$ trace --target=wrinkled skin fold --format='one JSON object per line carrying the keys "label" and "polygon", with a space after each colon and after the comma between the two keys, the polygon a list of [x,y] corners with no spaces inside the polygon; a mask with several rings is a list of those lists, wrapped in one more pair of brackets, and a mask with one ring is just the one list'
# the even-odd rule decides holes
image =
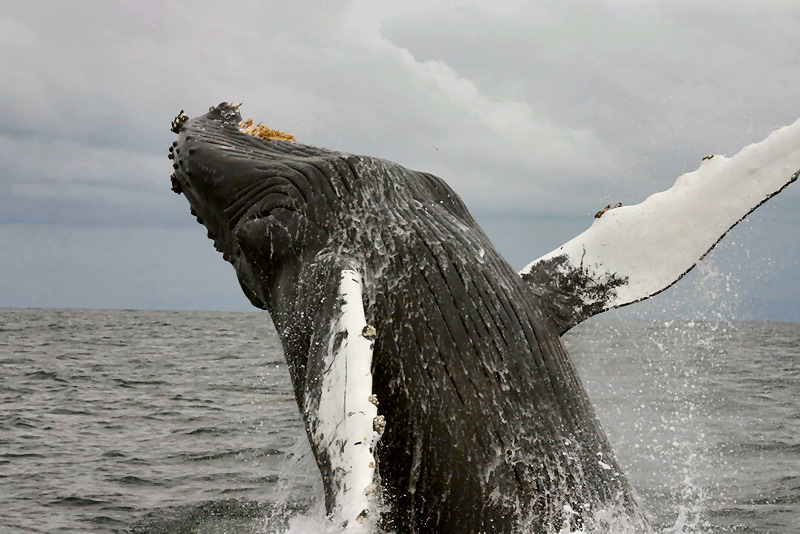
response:
{"label": "wrinkled skin fold", "polygon": [[329,451],[313,441],[314,397],[319,395],[319,368],[327,348],[341,270],[356,269],[364,279],[364,308],[368,324],[374,325],[373,388],[387,427],[376,451],[383,498],[389,509],[382,518],[383,526],[401,532],[557,532],[563,525],[578,527],[601,508],[623,516],[634,531],[645,531],[646,525],[560,338],[561,327],[546,313],[547,304],[501,257],[455,193],[439,178],[379,159],[340,153],[284,141],[257,139],[238,131],[239,110],[224,104],[202,116],[177,122],[178,139],[172,149],[175,171],[173,186],[183,192],[226,260],[233,265],[245,294],[255,306],[269,311],[281,339],[296,396],[331,503]]}

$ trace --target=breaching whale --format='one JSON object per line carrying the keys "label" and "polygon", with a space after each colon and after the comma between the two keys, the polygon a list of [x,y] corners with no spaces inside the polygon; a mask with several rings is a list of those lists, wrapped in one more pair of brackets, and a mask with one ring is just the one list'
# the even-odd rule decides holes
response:
{"label": "breaching whale", "polygon": [[191,120],[181,112],[171,126],[178,137],[170,149],[173,191],[183,193],[224,259],[233,265],[243,290],[252,304],[269,312],[282,342],[298,406],[323,480],[327,512],[346,531],[364,531],[377,524],[394,532],[554,532],[605,523],[623,524],[629,532],[646,532],[647,522],[599,424],[584,389],[559,337],[587,317],[658,294],[683,276],[742,218],[796,179],[800,168],[800,120],[731,158],[705,157],[698,171],[682,176],[670,190],[652,196],[639,205],[604,209],[586,232],[516,273],[499,254],[454,191],[438,178],[385,160],[322,149],[259,133],[243,122],[237,106],[224,103]]}

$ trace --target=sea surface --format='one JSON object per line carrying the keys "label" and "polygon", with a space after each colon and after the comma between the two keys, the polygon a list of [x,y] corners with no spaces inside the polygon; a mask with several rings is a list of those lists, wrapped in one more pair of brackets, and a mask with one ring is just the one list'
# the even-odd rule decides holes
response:
{"label": "sea surface", "polygon": [[[321,514],[318,475],[308,450],[277,337],[266,313],[0,309],[0,532],[260,533],[281,531],[291,516]],[[600,316],[570,332],[564,339],[620,460],[659,533],[800,533],[800,323],[606,319]]]}

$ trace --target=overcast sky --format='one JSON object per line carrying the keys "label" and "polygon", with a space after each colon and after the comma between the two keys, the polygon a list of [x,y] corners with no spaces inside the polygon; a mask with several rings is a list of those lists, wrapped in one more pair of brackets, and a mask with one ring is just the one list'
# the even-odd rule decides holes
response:
{"label": "overcast sky", "polygon": [[[438,1],[372,2],[118,2],[0,1],[0,306],[201,309],[250,309],[232,273],[190,214],[187,201],[170,192],[169,123],[182,108],[192,117],[223,101],[243,101],[242,114],[295,134],[301,142],[390,159],[443,177],[463,198],[498,248],[517,269],[588,228],[594,212],[611,202],[635,203],[671,185],[680,173],[695,170],[706,153],[732,154],[800,116],[800,2],[605,1],[473,2]],[[698,302],[709,313],[741,318],[800,320],[800,185],[796,184],[760,209],[732,233],[695,275],[643,307],[652,311],[684,309],[687,301]]]}

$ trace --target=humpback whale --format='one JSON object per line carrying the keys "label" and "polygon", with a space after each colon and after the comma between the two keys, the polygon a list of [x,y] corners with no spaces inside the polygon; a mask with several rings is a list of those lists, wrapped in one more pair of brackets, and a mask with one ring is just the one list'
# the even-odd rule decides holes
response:
{"label": "humpback whale", "polygon": [[619,206],[600,211],[588,231],[516,272],[495,249],[456,193],[441,178],[384,160],[300,144],[280,135],[258,135],[250,123],[243,123],[237,106],[225,102],[190,120],[182,111],[171,126],[178,137],[170,149],[173,191],[184,194],[217,249],[234,268],[243,291],[253,305],[269,312],[282,343],[297,403],[324,484],[326,510],[345,532],[365,532],[377,526],[395,532],[554,532],[616,524],[614,532],[647,532],[647,521],[617,461],[560,338],[571,327],[600,312],[639,301],[665,290],[693,267],[737,222],[797,178],[800,167],[800,122],[774,132],[766,141],[746,148],[738,156],[705,158],[697,172],[682,176],[670,190],[654,195],[637,206]]}

